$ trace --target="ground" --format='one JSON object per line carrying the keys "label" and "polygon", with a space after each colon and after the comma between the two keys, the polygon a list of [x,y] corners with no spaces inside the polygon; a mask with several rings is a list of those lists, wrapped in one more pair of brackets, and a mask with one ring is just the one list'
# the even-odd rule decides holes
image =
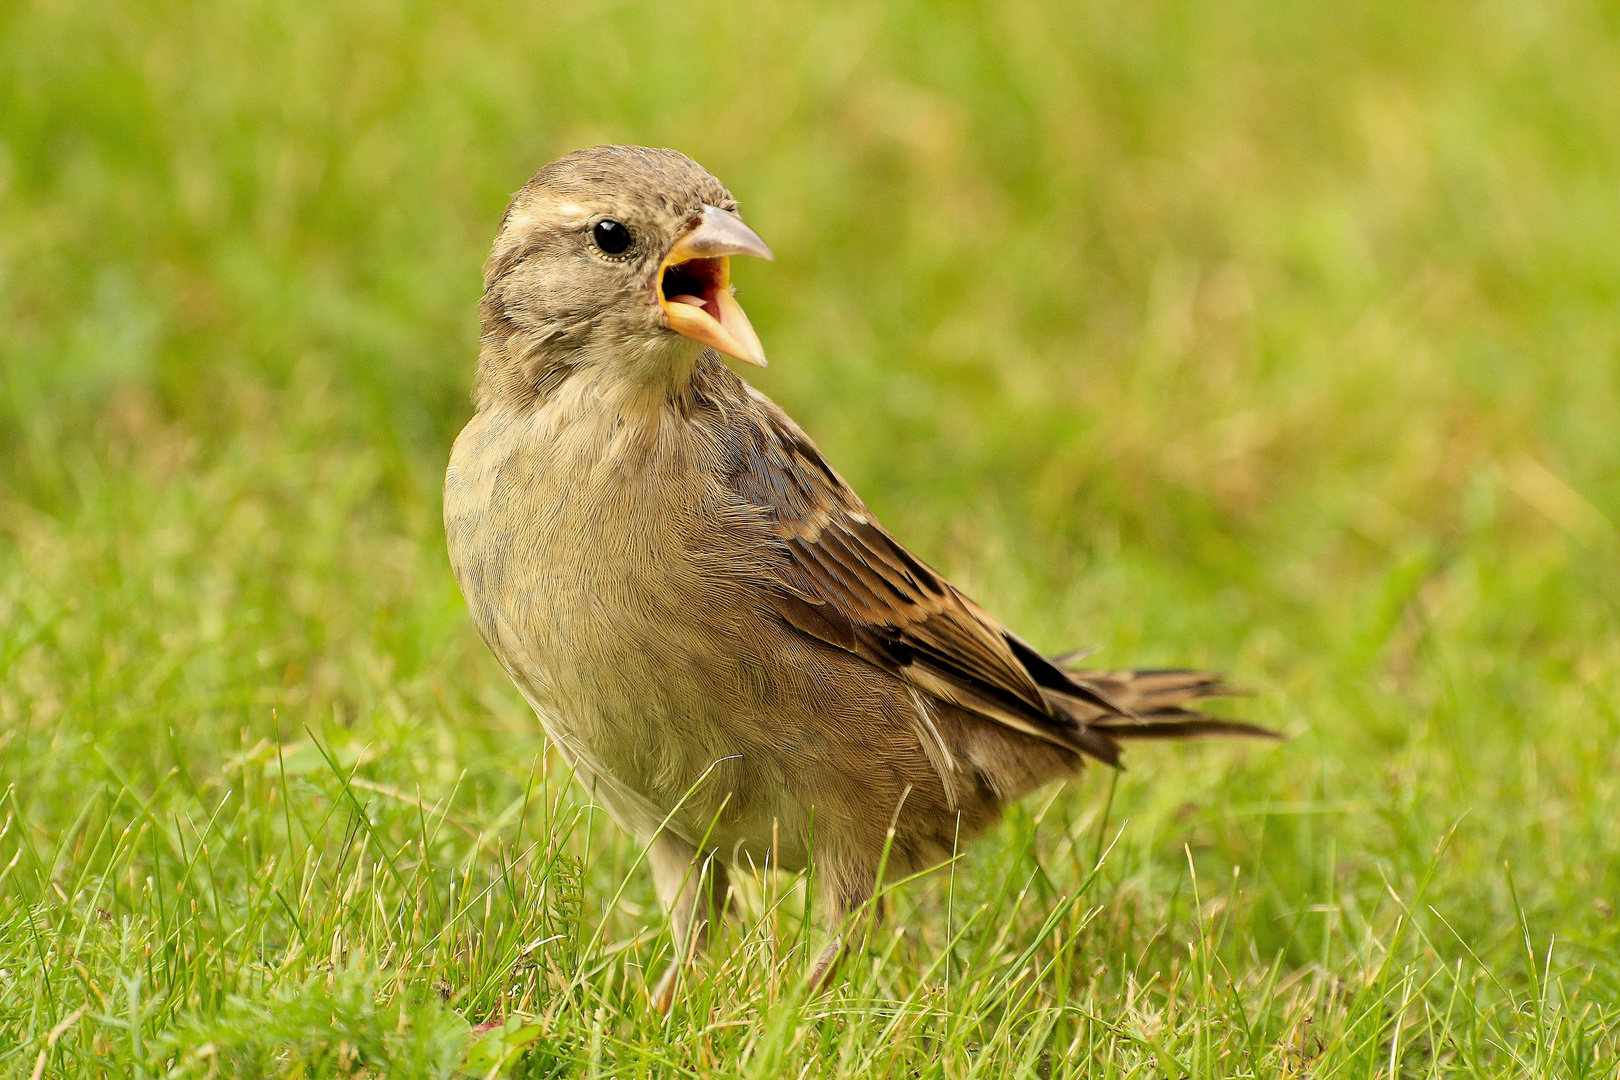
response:
{"label": "ground", "polygon": [[[13,1076],[1612,1077],[1620,1047],[1620,621],[1620,17],[1601,2],[966,4],[839,2],[537,5],[27,0],[0,8],[0,1072]],[[1099,665],[1207,664],[1254,690],[1227,708],[1287,732],[1285,744],[1133,745],[1124,773],[1098,769],[1030,800],[947,871],[897,887],[837,992],[807,1001],[803,883],[743,875],[741,919],[668,1018],[647,1010],[644,987],[670,947],[638,849],[575,790],[469,624],[443,553],[437,490],[449,443],[468,414],[480,265],[508,194],[554,155],[607,139],[680,147],[723,177],[779,258],[735,275],[773,366],[747,375],[797,417],[896,534],[1041,648],[1097,647]]]}

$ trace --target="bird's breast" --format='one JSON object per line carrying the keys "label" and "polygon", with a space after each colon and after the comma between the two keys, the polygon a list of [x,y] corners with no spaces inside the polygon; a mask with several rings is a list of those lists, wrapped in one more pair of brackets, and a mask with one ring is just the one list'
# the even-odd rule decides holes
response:
{"label": "bird's breast", "polygon": [[653,423],[586,410],[551,409],[509,414],[479,413],[456,442],[445,487],[445,524],[451,561],[479,631],[533,705],[551,734],[597,774],[630,790],[620,803],[639,798],[665,814],[685,797],[696,814],[721,810],[686,792],[703,776],[730,776],[760,759],[761,726],[744,722],[768,707],[773,693],[748,625],[757,618],[757,590],[750,570],[770,543],[765,525],[726,502],[700,433],[684,432],[677,416]]}

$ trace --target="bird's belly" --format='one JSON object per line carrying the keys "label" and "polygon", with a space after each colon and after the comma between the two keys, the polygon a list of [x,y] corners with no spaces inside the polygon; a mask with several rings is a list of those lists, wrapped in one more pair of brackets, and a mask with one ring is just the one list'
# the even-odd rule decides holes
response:
{"label": "bird's belly", "polygon": [[702,675],[708,657],[683,655],[667,649],[652,649],[632,670],[595,664],[517,662],[508,667],[584,788],[625,828],[645,840],[666,828],[699,847],[724,852],[733,860],[800,868],[809,822],[791,762],[807,759],[793,739],[762,740],[758,734],[775,726],[753,703],[717,696],[712,688],[721,680]]}

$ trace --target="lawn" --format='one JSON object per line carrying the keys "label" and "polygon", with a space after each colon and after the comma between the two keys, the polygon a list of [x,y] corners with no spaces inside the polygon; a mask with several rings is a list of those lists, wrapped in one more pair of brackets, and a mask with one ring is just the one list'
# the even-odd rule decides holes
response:
{"label": "lawn", "polygon": [[[1620,1054],[1620,99],[1620,10],[1608,2],[1208,0],[951,3],[784,0],[775,4],[17,0],[0,6],[0,1075],[22,1077],[372,1076],[653,1077],[1613,1077]],[[802,979],[817,947],[801,880],[742,875],[742,914],[669,1017],[648,1010],[645,988],[671,948],[638,847],[571,785],[524,703],[473,632],[444,555],[438,491],[450,442],[469,414],[481,264],[509,193],[560,152],[605,140],[677,146],[723,177],[778,260],[737,266],[740,293],[774,363],[747,377],[786,406],[901,540],[1047,652],[1096,645],[1099,665],[1207,664],[1254,690],[1227,708],[1288,733],[1284,744],[1132,745],[1125,772],[1097,769],[1028,801],[949,869],[895,888],[836,991],[806,1000]]]}

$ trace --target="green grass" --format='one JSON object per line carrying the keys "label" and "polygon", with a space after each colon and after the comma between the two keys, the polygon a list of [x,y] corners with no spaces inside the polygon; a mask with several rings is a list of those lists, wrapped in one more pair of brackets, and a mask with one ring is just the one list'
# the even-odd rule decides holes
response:
{"label": "green grass", "polygon": [[[1077,2],[542,5],[18,0],[0,12],[0,1076],[232,1076],[1337,1077],[1612,1077],[1620,1051],[1620,109],[1620,15],[1605,3]],[[807,1002],[803,883],[744,879],[744,914],[670,1018],[648,1012],[643,987],[670,947],[639,853],[544,755],[537,724],[471,630],[442,552],[437,491],[450,440],[468,415],[480,266],[507,195],[552,156],[605,139],[677,146],[725,178],[779,261],[739,267],[740,291],[775,363],[753,379],[798,418],[898,535],[1043,648],[1101,645],[1100,663],[1211,664],[1258,691],[1240,710],[1293,736],[1285,745],[1132,746],[1126,773],[1098,771],[1034,798],[948,872],[902,886],[837,993]]]}

